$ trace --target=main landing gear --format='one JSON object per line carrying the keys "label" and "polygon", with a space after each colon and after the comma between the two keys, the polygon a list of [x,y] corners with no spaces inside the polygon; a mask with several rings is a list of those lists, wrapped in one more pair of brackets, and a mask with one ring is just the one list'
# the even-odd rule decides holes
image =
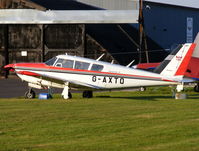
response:
{"label": "main landing gear", "polygon": [[[65,99],[71,99],[72,97],[72,96],[71,92],[69,92],[67,87],[65,87],[62,93],[62,97]],[[93,92],[91,91],[83,91],[82,97],[85,98],[92,98],[93,96]]]}
{"label": "main landing gear", "polygon": [[69,85],[70,84],[66,83],[61,95],[63,95],[61,96],[65,99],[71,99],[72,97],[72,95],[69,91]]}
{"label": "main landing gear", "polygon": [[[61,94],[64,99],[71,99],[72,97],[71,91],[70,93],[69,90],[69,83],[67,83],[69,82],[65,83],[64,90],[63,88],[62,94]],[[92,98],[93,96],[93,92],[91,91],[83,91],[82,97],[85,98]]]}
{"label": "main landing gear", "polygon": [[[69,90],[69,84],[67,83],[65,83],[65,86],[62,92],[62,94],[61,94],[64,99],[71,99],[72,97],[71,91],[70,93]],[[93,96],[93,92],[91,91],[83,91],[82,97],[85,98],[92,98]]]}
{"label": "main landing gear", "polygon": [[[70,93],[69,90],[69,85],[70,84],[66,83],[61,95],[63,95],[61,96],[65,99],[71,99],[72,97],[71,91]],[[29,90],[25,93],[25,98],[30,99],[32,99],[36,97],[36,94],[30,86]],[[93,96],[93,92],[91,91],[83,91],[82,97],[85,98],[92,98]]]}
{"label": "main landing gear", "polygon": [[140,87],[140,91],[142,92],[146,91],[146,87]]}
{"label": "main landing gear", "polygon": [[28,88],[30,89],[26,92],[25,93],[25,98],[30,99],[31,99],[35,98],[36,94],[32,89],[33,88]]}

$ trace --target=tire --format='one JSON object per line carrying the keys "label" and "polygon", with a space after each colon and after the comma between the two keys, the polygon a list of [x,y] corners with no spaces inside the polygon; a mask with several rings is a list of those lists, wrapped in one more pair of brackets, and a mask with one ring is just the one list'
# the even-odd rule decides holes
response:
{"label": "tire", "polygon": [[196,85],[194,88],[195,93],[196,92],[199,92],[199,85]]}
{"label": "tire", "polygon": [[25,98],[27,99],[31,99],[35,98],[36,94],[32,89],[31,91],[27,91],[25,94]]}
{"label": "tire", "polygon": [[93,92],[91,91],[83,91],[83,98],[92,98],[93,96]]}
{"label": "tire", "polygon": [[72,97],[72,93],[70,92],[68,92],[68,96],[70,100]]}
{"label": "tire", "polygon": [[89,94],[89,98],[92,98],[93,96],[93,92],[92,91],[88,91]]}

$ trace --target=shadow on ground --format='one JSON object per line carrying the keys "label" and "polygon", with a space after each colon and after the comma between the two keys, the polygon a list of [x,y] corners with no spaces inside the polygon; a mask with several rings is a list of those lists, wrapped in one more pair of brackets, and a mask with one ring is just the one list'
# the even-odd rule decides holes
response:
{"label": "shadow on ground", "polygon": [[165,100],[171,99],[175,99],[171,96],[149,96],[145,95],[147,96],[134,96],[124,97],[120,97],[116,96],[118,97],[114,96],[96,96],[96,98],[110,98],[125,99],[132,99],[130,100],[134,99],[139,100],[154,101],[160,101],[157,99],[167,99]]}

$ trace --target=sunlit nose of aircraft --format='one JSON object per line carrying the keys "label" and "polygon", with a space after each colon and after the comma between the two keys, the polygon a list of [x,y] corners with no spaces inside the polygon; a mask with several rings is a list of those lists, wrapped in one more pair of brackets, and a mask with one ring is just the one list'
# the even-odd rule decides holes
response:
{"label": "sunlit nose of aircraft", "polygon": [[4,69],[13,71],[14,69],[15,64],[9,64],[5,66],[4,65]]}

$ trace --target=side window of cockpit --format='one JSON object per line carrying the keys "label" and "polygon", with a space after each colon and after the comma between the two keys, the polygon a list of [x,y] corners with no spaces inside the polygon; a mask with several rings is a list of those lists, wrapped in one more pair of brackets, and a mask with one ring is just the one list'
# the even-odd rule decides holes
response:
{"label": "side window of cockpit", "polygon": [[73,60],[59,59],[57,60],[59,61],[57,61],[55,66],[58,67],[69,68],[73,68],[74,61]]}
{"label": "side window of cockpit", "polygon": [[74,61],[72,60],[63,60],[62,67],[67,68],[73,68]]}
{"label": "side window of cockpit", "polygon": [[91,68],[92,71],[102,71],[104,67],[102,66],[103,65],[93,64]]}
{"label": "side window of cockpit", "polygon": [[62,67],[63,59],[58,59],[58,60],[55,65],[57,67]]}
{"label": "side window of cockpit", "polygon": [[85,62],[75,61],[75,69],[77,69],[88,70],[90,64]]}

